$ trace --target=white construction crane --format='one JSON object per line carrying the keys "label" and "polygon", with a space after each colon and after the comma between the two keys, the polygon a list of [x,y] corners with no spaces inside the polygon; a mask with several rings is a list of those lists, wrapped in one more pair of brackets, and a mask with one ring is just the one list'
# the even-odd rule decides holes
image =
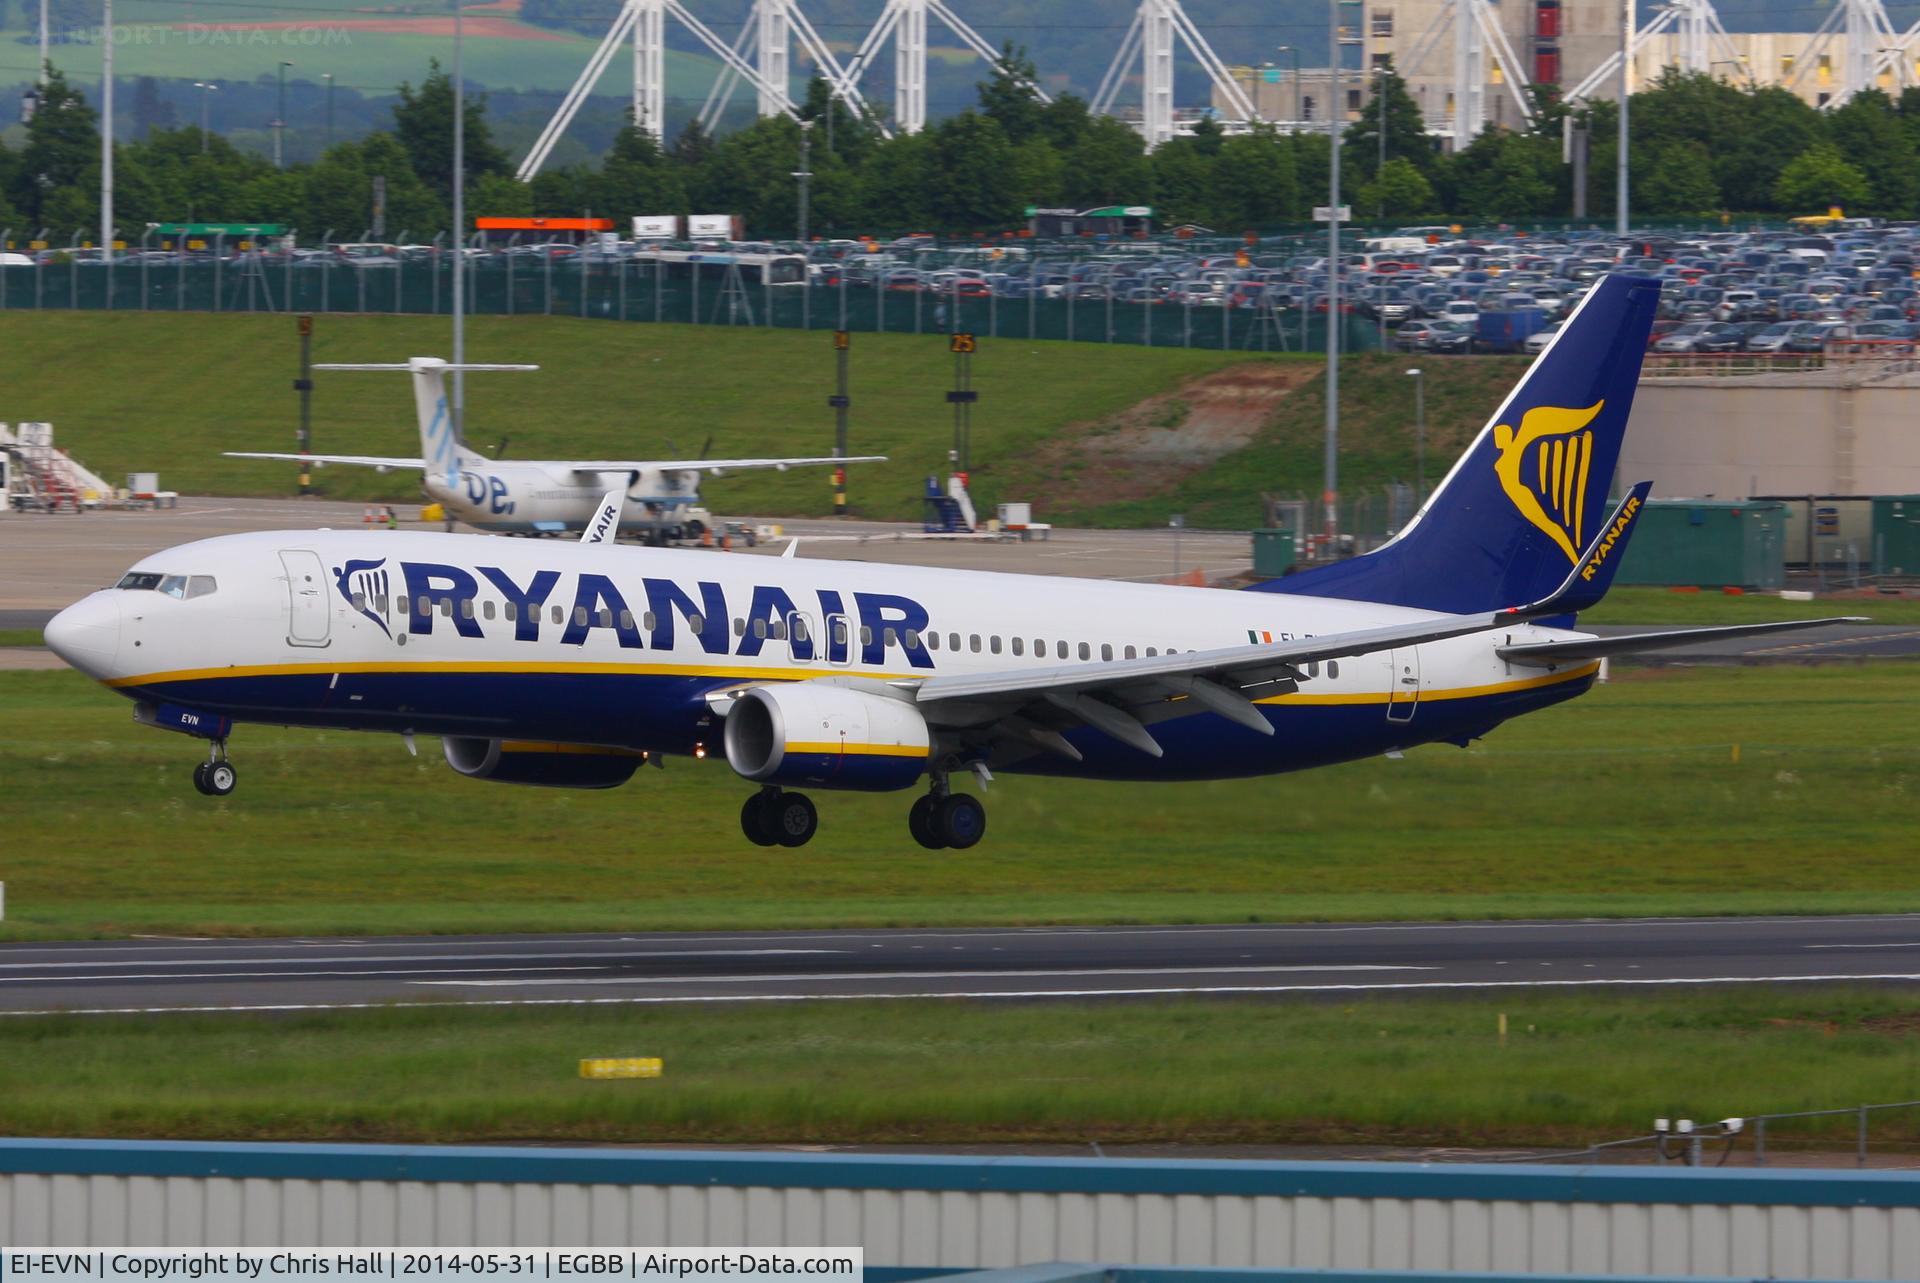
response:
{"label": "white construction crane", "polygon": [[1490,0],[1446,0],[1407,56],[1404,75],[1418,71],[1444,38],[1451,35],[1453,44],[1453,86],[1447,123],[1455,148],[1464,147],[1484,130],[1487,118],[1485,92],[1489,74],[1487,60],[1490,54],[1522,120],[1532,122],[1533,110],[1522,88],[1528,81],[1520,61],[1499,22],[1498,10]]}
{"label": "white construction crane", "polygon": [[[839,85],[843,95],[857,93],[857,82],[873,63],[889,37],[894,41],[895,79],[894,126],[907,134],[921,131],[926,123],[927,30],[929,17],[934,18],[989,63],[999,66],[1003,55],[950,9],[943,0],[888,0],[884,10],[844,69]],[[1025,82],[1044,103],[1052,99],[1034,82]]]}

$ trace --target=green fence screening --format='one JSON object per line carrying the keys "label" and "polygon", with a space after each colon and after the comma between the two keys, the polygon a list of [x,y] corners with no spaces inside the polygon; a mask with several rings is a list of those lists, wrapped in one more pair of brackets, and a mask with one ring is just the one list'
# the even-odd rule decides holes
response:
{"label": "green fence screening", "polygon": [[[748,279],[672,278],[643,264],[614,260],[508,258],[468,266],[465,304],[470,315],[554,315],[613,320],[918,334],[964,331],[986,338],[1016,338],[1249,351],[1325,351],[1327,316],[1298,309],[1082,298],[971,296],[850,286],[769,285]],[[451,315],[452,266],[438,259],[360,265],[349,260],[290,262],[262,257],[192,262],[56,261],[34,266],[0,266],[0,310],[66,309],[166,312],[233,312]],[[1375,322],[1349,314],[1342,329],[1342,349],[1363,352],[1381,347],[1386,336]]]}

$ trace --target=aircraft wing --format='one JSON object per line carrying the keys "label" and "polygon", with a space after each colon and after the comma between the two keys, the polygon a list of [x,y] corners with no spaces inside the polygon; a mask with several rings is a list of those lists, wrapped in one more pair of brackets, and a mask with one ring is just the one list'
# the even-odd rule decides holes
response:
{"label": "aircraft wing", "polygon": [[425,469],[424,459],[372,456],[258,452],[222,452],[227,457],[291,461],[327,464],[341,464],[396,469]]}
{"label": "aircraft wing", "polygon": [[1162,756],[1146,725],[1192,712],[1211,711],[1265,735],[1274,731],[1253,700],[1294,690],[1304,665],[1448,639],[1524,622],[1533,612],[1503,611],[1469,616],[1446,616],[1405,624],[1266,644],[1174,653],[1159,656],[926,679],[915,691],[916,702],[933,725],[977,727],[991,740],[1009,736],[1075,758],[1079,754],[1058,732],[1078,724],[1090,725],[1152,756]]}
{"label": "aircraft wing", "polygon": [[578,475],[640,470],[679,471],[706,471],[714,475],[729,471],[770,469],[784,470],[792,467],[815,466],[887,461],[888,456],[848,456],[840,457],[745,458],[737,459],[564,461],[548,465],[568,468]]}
{"label": "aircraft wing", "polygon": [[1651,651],[1667,650],[1674,647],[1841,624],[1870,622],[1869,617],[1848,616],[1808,620],[1772,622],[1584,638],[1501,647],[1497,653],[1510,662],[1551,668],[1561,663]]}

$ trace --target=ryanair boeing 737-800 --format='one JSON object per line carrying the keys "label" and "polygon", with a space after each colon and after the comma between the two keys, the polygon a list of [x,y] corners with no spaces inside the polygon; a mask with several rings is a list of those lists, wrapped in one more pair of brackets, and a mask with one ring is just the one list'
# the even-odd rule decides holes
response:
{"label": "ryanair boeing 737-800", "polygon": [[618,546],[605,540],[624,496],[614,488],[580,544],[529,543],[477,535],[335,531],[257,533],[201,540],[150,557],[51,621],[45,638],[66,661],[134,701],[136,720],[210,741],[195,784],[216,796],[235,788],[226,746],[234,725],[247,722],[439,736],[453,771],[479,780],[578,788],[615,787],[663,755],[720,756],[754,788],[742,806],[742,830],[755,843],[800,846],[815,833],[816,809],[801,789],[925,790],[906,816],[911,835],[927,848],[972,846],[985,831],[984,807],[953,784],[1004,770],[1108,779],[1181,781],[1290,771],[1443,741],[1463,746],[1509,719],[1585,693],[1605,656],[1696,638],[1811,626],[1801,622],[1600,639],[1574,630],[1574,615],[1603,597],[1649,490],[1644,482],[1611,507],[1606,501],[1657,299],[1657,282],[1618,275],[1599,282],[1407,527],[1379,551],[1239,591]]}

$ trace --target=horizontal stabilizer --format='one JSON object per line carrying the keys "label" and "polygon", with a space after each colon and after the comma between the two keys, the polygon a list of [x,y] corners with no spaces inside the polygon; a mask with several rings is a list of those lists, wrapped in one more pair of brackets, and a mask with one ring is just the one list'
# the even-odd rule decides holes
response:
{"label": "horizontal stabilizer", "polygon": [[[421,365],[444,371],[536,371],[541,367],[531,364],[467,363],[444,362],[434,358],[418,358]],[[415,363],[316,363],[310,367],[315,370],[342,371],[409,372],[417,368]]]}
{"label": "horizontal stabilizer", "polygon": [[426,460],[419,458],[347,455],[310,454],[275,452],[223,452],[224,457],[293,461],[307,463],[367,466],[385,469],[424,469]]}
{"label": "horizontal stabilizer", "polygon": [[1534,643],[1497,648],[1497,654],[1510,662],[1540,666],[1610,657],[1616,655],[1665,650],[1675,647],[1780,632],[1802,630],[1836,624],[1870,622],[1866,617],[1832,617],[1816,620],[1788,621],[1675,630],[1605,637],[1584,638],[1562,642]]}

